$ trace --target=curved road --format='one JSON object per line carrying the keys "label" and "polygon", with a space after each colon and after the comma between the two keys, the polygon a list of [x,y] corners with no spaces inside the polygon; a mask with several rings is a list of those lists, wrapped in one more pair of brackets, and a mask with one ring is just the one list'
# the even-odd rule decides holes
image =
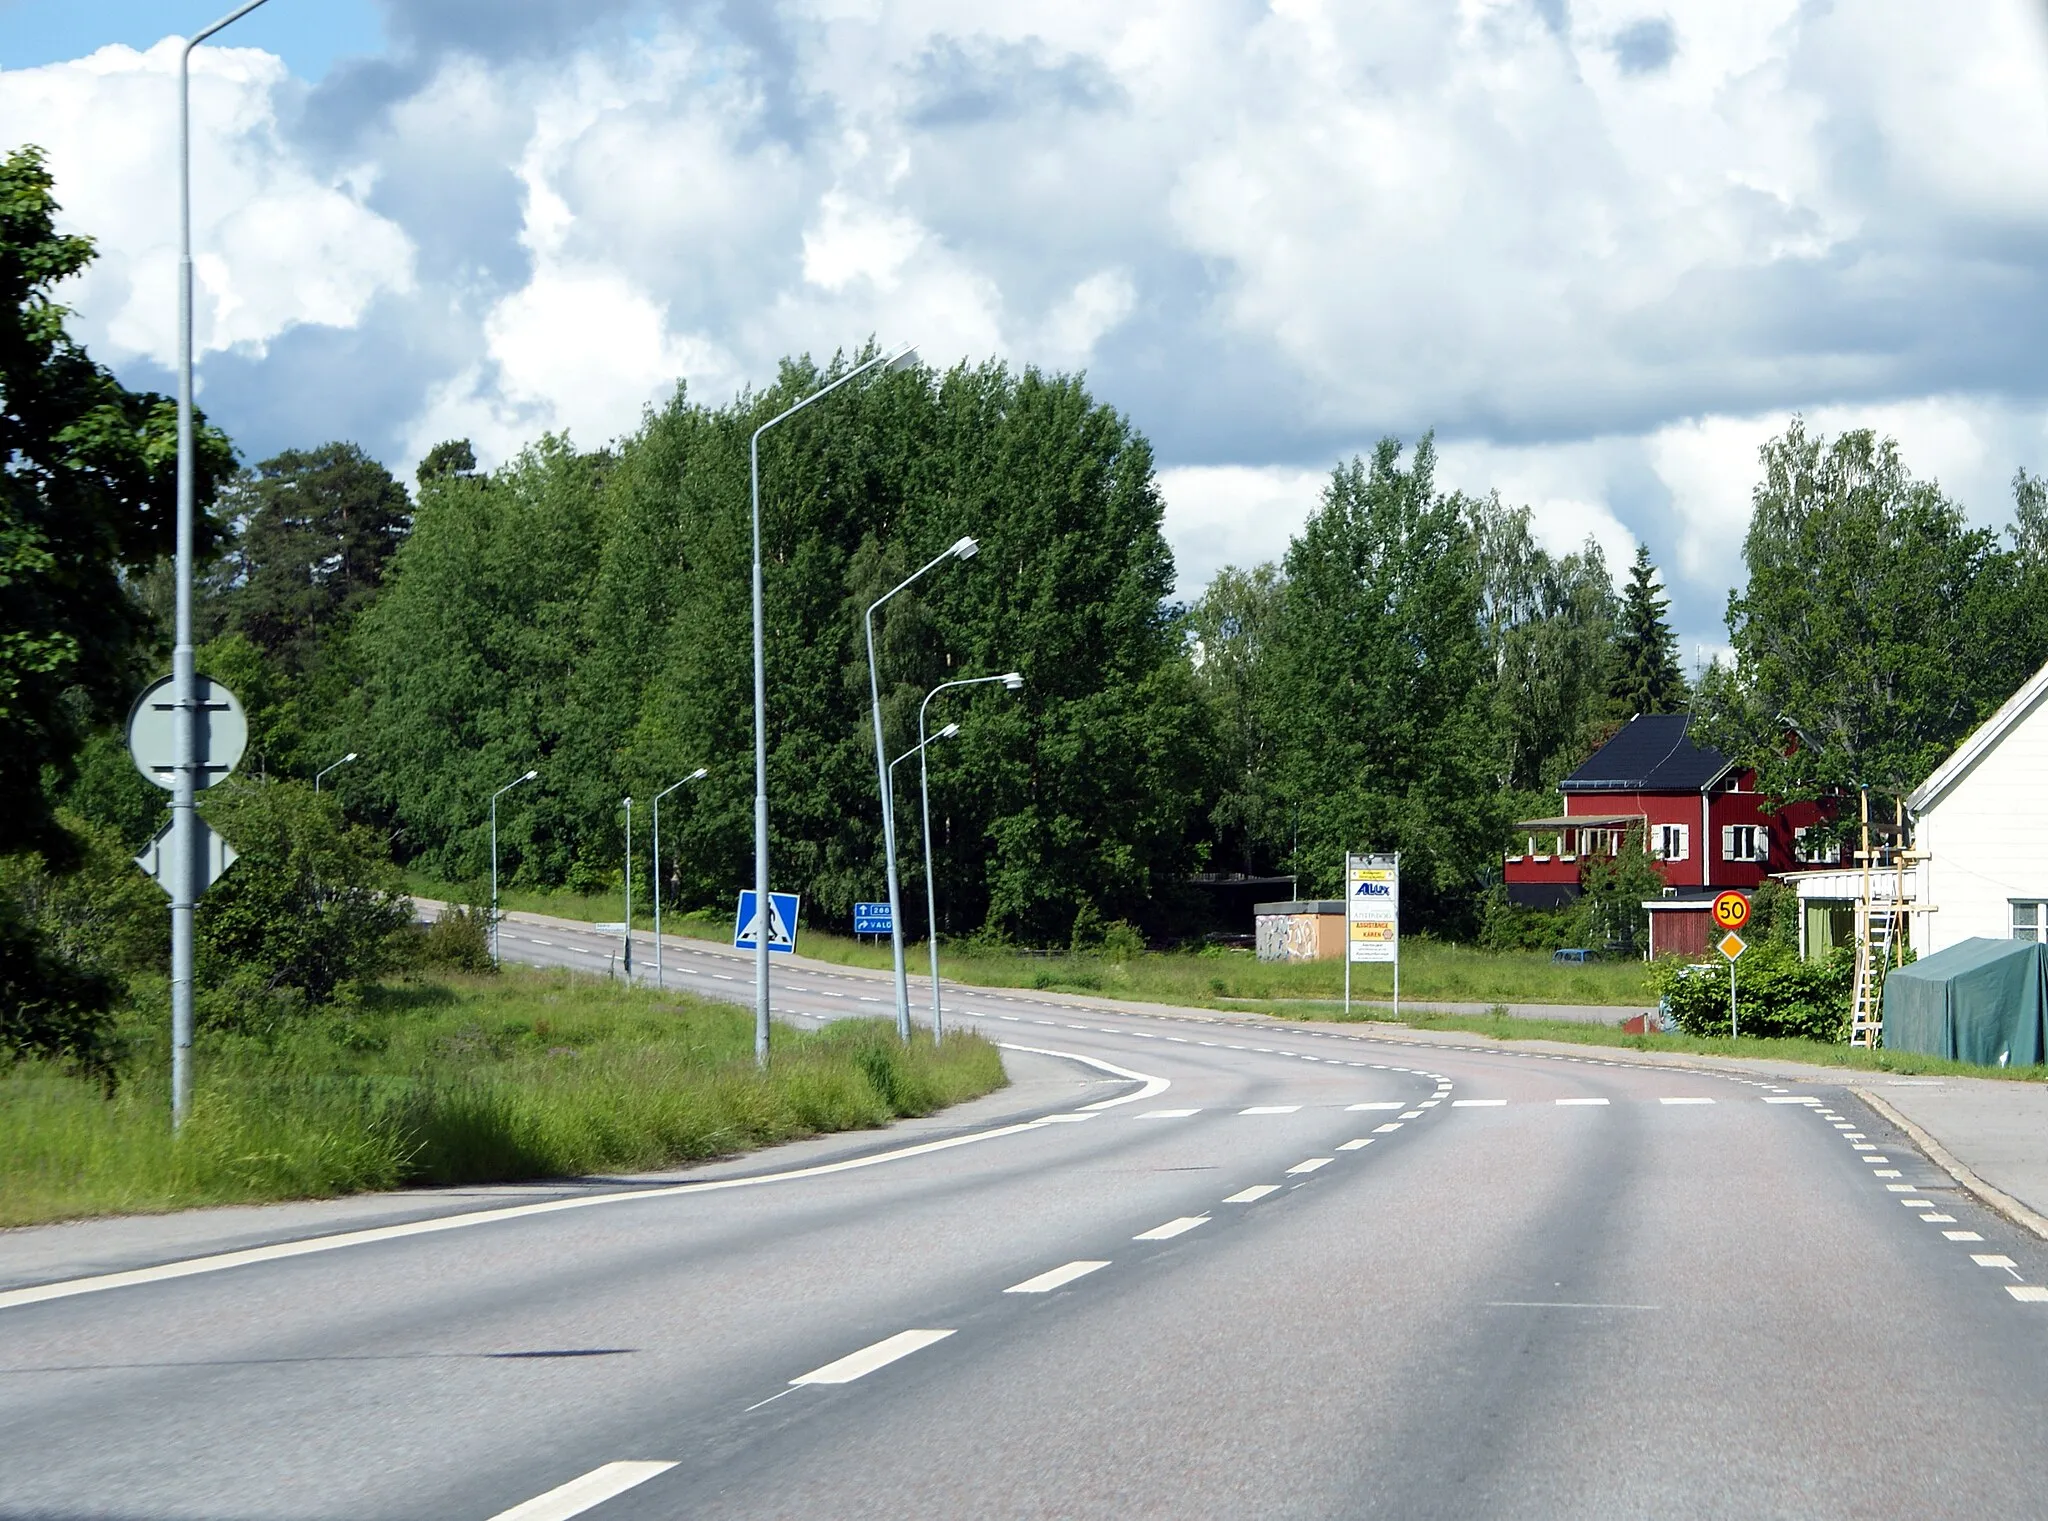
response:
{"label": "curved road", "polygon": [[[9,1518],[561,1518],[1174,1516],[1970,1516],[2037,1513],[2048,1376],[2048,1251],[1972,1201],[1841,1089],[1188,1015],[1114,1011],[1043,996],[950,989],[948,1010],[1007,1045],[1011,1091],[888,1133],[826,1139],[668,1177],[348,1202],[308,1212],[210,1212],[197,1222],[64,1227],[0,1237],[0,1515]],[[887,1010],[885,977],[809,966],[778,968],[778,1009],[799,1020]],[[750,999],[742,956],[674,941],[667,972],[695,990]],[[507,958],[591,965],[588,931],[508,924]]]}

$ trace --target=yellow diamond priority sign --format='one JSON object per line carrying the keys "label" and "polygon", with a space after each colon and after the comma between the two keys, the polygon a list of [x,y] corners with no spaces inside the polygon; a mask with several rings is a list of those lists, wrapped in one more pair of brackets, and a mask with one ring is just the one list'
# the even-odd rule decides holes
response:
{"label": "yellow diamond priority sign", "polygon": [[1730,932],[1717,941],[1717,947],[1723,956],[1732,962],[1739,958],[1746,949],[1746,942],[1737,934]]}

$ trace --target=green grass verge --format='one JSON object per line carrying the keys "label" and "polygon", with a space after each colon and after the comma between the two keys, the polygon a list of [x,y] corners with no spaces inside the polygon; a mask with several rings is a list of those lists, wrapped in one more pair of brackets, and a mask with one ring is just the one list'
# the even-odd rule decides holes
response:
{"label": "green grass verge", "polygon": [[350,1016],[315,1016],[272,1038],[201,1036],[191,1119],[174,1142],[167,1132],[166,1052],[154,1021],[116,1095],[51,1068],[24,1063],[0,1076],[0,1225],[207,1205],[322,1197],[415,1184],[458,1184],[653,1169],[819,1133],[873,1127],[990,1092],[1006,1082],[996,1048],[972,1033],[900,1045],[887,1021],[841,1021],[813,1033],[778,1026],[770,1071],[755,1068],[751,1010],[676,994],[658,995],[585,976],[509,970],[498,978],[438,977],[379,990]]}
{"label": "green grass verge", "polygon": [[[1197,1007],[1222,1007],[1235,1000],[1331,999],[1342,995],[1343,967],[1340,962],[1289,963],[1259,962],[1250,951],[1218,950],[1137,954],[1121,961],[1098,955],[1035,955],[966,943],[942,945],[943,975],[969,985],[1070,991]],[[1656,1003],[1645,963],[1630,960],[1570,966],[1554,964],[1543,952],[1491,952],[1474,947],[1412,939],[1404,943],[1401,969],[1403,997],[1443,1002],[1592,1005],[1642,1008]],[[500,908],[601,923],[620,921],[623,905],[617,895],[595,898],[564,892],[500,892]],[[798,946],[807,958],[883,970],[892,964],[887,942],[859,941],[805,925]],[[731,914],[722,911],[664,914],[664,931],[726,942],[732,929]],[[1387,998],[1393,990],[1390,966],[1354,967],[1354,997]],[[409,889],[424,898],[460,896],[459,890],[416,876]],[[910,949],[913,971],[928,967],[928,954],[921,942]],[[634,915],[636,928],[652,930],[652,917],[643,908]]]}
{"label": "green grass verge", "polygon": [[[1384,1010],[1354,1010],[1348,1022],[1394,1024],[1401,1028],[1475,1034],[1507,1041],[1533,1040],[1657,1052],[1774,1059],[1845,1070],[1906,1075],[1965,1076],[2023,1082],[2048,1082],[2048,1067],[1998,1069],[1915,1053],[1857,1048],[1806,1039],[1690,1036],[1677,1033],[1641,1035],[1625,1033],[1616,1026],[1512,1016],[1503,1011],[1468,1015],[1420,1013],[1407,1015],[1397,1022],[1387,1019]],[[1268,1003],[1247,1010],[1298,1021],[1347,1022],[1339,1005],[1280,1006]]]}

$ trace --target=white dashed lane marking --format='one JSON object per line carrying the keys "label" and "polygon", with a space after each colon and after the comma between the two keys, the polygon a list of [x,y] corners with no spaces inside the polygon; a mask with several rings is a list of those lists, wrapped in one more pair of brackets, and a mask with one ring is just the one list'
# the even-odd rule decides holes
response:
{"label": "white dashed lane marking", "polygon": [[1224,1199],[1224,1203],[1245,1203],[1254,1202],[1278,1191],[1279,1185],[1262,1184],[1248,1187]]}
{"label": "white dashed lane marking", "polygon": [[1452,1107],[1468,1108],[1473,1107],[1502,1107],[1508,1102],[1504,1099],[1459,1099],[1452,1101]]}
{"label": "white dashed lane marking", "polygon": [[490,1521],[567,1521],[673,1468],[674,1462],[610,1462],[548,1492],[494,1516]]}
{"label": "white dashed lane marking", "polygon": [[1320,1157],[1307,1159],[1286,1170],[1289,1175],[1306,1174],[1316,1171],[1329,1164],[1335,1159],[1327,1157]]}
{"label": "white dashed lane marking", "polygon": [[849,1383],[956,1333],[953,1329],[915,1329],[903,1331],[789,1381],[792,1386]]}
{"label": "white dashed lane marking", "polygon": [[1686,1096],[1666,1096],[1660,1098],[1659,1102],[1667,1106],[1690,1105],[1711,1105],[1717,1101],[1710,1097]]}
{"label": "white dashed lane marking", "polygon": [[1611,1102],[1606,1098],[1602,1097],[1582,1098],[1561,1098],[1554,1101],[1557,1106],[1607,1106]]}
{"label": "white dashed lane marking", "polygon": [[1134,1236],[1133,1241],[1159,1241],[1171,1239],[1208,1223],[1209,1216],[1181,1217]]}
{"label": "white dashed lane marking", "polygon": [[1381,1134],[1390,1133],[1402,1128],[1402,1122],[1394,1121],[1375,1127],[1375,1134]]}
{"label": "white dashed lane marking", "polygon": [[1367,1137],[1350,1140],[1340,1144],[1336,1149],[1340,1151],[1350,1151],[1359,1149],[1372,1144],[1372,1137]]}
{"label": "white dashed lane marking", "polygon": [[1242,1115],[1266,1115],[1289,1114],[1299,1112],[1301,1105],[1265,1105],[1248,1107],[1238,1112]]}
{"label": "white dashed lane marking", "polygon": [[1139,1119],[1161,1119],[1189,1117],[1201,1111],[1195,1108],[1177,1108],[1175,1109],[1161,1109],[1143,1112],[1133,1117]]}
{"label": "white dashed lane marking", "polygon": [[1049,1292],[1088,1274],[1110,1265],[1107,1260],[1081,1260],[1071,1262],[1012,1286],[1003,1292],[1013,1294],[1036,1294]]}

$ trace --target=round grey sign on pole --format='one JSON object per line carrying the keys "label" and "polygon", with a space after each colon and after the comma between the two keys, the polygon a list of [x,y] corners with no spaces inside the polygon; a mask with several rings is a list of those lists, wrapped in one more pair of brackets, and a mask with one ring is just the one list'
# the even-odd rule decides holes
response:
{"label": "round grey sign on pole", "polygon": [[[143,776],[165,790],[174,789],[179,759],[176,696],[173,677],[165,676],[146,689],[135,702],[126,724],[130,755]],[[199,699],[196,789],[202,790],[217,784],[234,770],[246,748],[248,734],[245,714],[237,698],[224,686],[204,676],[196,677]]]}

